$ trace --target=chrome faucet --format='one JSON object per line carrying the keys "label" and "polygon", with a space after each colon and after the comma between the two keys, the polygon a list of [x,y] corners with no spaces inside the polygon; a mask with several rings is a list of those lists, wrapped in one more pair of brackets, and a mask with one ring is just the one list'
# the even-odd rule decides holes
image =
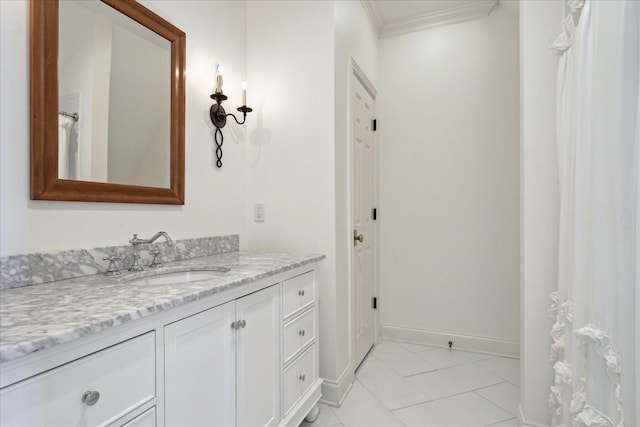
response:
{"label": "chrome faucet", "polygon": [[162,236],[166,239],[167,245],[172,246],[173,242],[167,233],[161,230],[149,239],[141,239],[137,237],[137,234],[134,234],[132,239],[128,242],[133,245],[132,255],[133,259],[133,263],[129,270],[130,271],[142,271],[143,267],[139,263],[140,256],[138,252],[138,246],[142,244],[148,244],[152,243],[160,237]]}

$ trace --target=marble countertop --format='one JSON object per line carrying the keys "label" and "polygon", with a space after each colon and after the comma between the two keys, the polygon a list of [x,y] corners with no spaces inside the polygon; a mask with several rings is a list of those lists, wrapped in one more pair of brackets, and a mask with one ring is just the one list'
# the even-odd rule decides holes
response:
{"label": "marble countertop", "polygon": [[[322,260],[325,255],[298,255],[274,253],[230,252],[222,254],[169,263],[163,267],[136,273],[125,272],[121,275],[111,278],[101,274],[0,291],[0,363],[7,362],[50,347],[163,311],[302,266]],[[227,267],[230,271],[207,280],[176,284],[133,285],[126,282],[145,276],[177,271],[204,270],[214,267]]]}

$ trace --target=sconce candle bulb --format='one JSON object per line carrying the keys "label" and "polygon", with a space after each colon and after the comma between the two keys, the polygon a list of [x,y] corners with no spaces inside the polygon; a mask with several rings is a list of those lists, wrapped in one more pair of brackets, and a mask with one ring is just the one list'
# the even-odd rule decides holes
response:
{"label": "sconce candle bulb", "polygon": [[223,94],[222,87],[222,78],[223,66],[219,64],[217,67],[217,73],[216,78],[217,84],[215,92],[209,96],[216,101],[210,108],[210,117],[213,124],[216,128],[214,136],[216,147],[216,155],[217,159],[216,164],[217,168],[222,168],[222,155],[223,135],[221,129],[226,125],[227,117],[230,116],[240,125],[245,123],[247,113],[251,112],[252,108],[246,106],[246,82],[241,82],[242,94],[242,106],[236,109],[244,115],[241,122],[232,112],[227,114],[221,103],[229,98]]}
{"label": "sconce candle bulb", "polygon": [[224,67],[222,64],[218,64],[216,68],[217,73],[216,74],[216,83],[217,83],[215,91],[217,93],[222,93],[222,89],[223,79],[222,75],[224,71]]}

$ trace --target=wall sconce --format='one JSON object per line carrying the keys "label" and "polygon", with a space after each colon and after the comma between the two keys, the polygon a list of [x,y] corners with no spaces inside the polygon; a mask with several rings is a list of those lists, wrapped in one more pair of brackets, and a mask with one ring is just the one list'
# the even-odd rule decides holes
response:
{"label": "wall sconce", "polygon": [[209,96],[216,101],[210,108],[210,117],[213,124],[216,128],[214,136],[216,147],[216,155],[217,159],[216,164],[218,168],[222,168],[222,154],[223,136],[221,129],[226,125],[227,117],[230,116],[240,125],[245,123],[247,113],[251,112],[252,108],[246,106],[246,82],[243,81],[241,85],[242,93],[242,106],[236,109],[243,114],[242,121],[239,121],[237,117],[231,113],[226,113],[222,105],[223,101],[229,98],[223,94],[222,87],[223,80],[222,75],[224,68],[220,63],[217,67],[216,84],[215,92]]}

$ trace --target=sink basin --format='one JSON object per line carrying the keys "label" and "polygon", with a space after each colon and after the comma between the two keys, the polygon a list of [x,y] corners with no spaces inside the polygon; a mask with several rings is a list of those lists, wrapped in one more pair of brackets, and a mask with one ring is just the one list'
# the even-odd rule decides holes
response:
{"label": "sink basin", "polygon": [[216,269],[204,270],[197,270],[173,272],[163,273],[151,276],[143,277],[126,282],[127,284],[136,285],[152,285],[156,284],[160,285],[169,284],[176,284],[199,281],[202,281],[222,276],[230,270],[225,267],[216,268]]}

